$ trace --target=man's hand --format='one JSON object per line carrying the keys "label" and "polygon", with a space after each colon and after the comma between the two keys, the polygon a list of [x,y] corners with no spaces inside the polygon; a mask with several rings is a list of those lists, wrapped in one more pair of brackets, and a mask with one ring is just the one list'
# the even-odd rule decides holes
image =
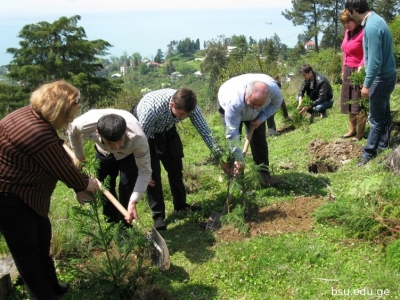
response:
{"label": "man's hand", "polygon": [[309,109],[309,106],[305,106],[303,107],[302,107],[299,113],[302,115],[306,113]]}
{"label": "man's hand", "polygon": [[231,166],[227,163],[223,162],[221,163],[221,167],[225,174],[230,177],[232,176],[234,177],[241,173],[244,169],[244,162],[241,162],[235,161],[233,167],[229,167]]}
{"label": "man's hand", "polygon": [[229,164],[230,163],[222,162],[220,163],[221,167],[225,174],[229,176],[231,174],[231,170]]}
{"label": "man's hand", "polygon": [[134,219],[139,219],[139,218],[136,207],[137,202],[134,200],[133,200],[129,202],[128,207],[128,214],[129,215],[125,216],[125,219],[130,225]]}
{"label": "man's hand", "polygon": [[369,98],[369,95],[370,89],[366,87],[362,87],[361,94],[362,97],[365,98]]}
{"label": "man's hand", "polygon": [[148,185],[151,187],[154,187],[155,186],[155,182],[152,178],[152,176]]}
{"label": "man's hand", "polygon": [[83,191],[76,193],[76,195],[78,202],[82,205],[86,204],[84,203],[92,202],[94,201],[93,196],[90,192],[86,191]]}
{"label": "man's hand", "polygon": [[244,162],[240,162],[236,161],[234,162],[233,172],[232,172],[234,177],[235,176],[236,176],[242,173],[244,170],[245,165]]}
{"label": "man's hand", "polygon": [[253,126],[255,130],[256,129],[264,122],[261,122],[258,118],[256,119],[255,119],[250,122],[250,126]]}
{"label": "man's hand", "polygon": [[298,103],[297,110],[301,110],[302,108],[302,101],[303,101],[302,97],[299,96],[298,99]]}

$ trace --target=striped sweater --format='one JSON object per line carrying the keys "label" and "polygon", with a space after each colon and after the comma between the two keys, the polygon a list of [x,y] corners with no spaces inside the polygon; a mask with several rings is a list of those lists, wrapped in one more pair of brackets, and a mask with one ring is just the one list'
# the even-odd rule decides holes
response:
{"label": "striped sweater", "polygon": [[49,123],[42,119],[35,116],[30,106],[26,106],[15,111],[3,118],[0,122],[0,193],[11,193],[18,196],[36,212],[43,216],[47,216],[49,209],[51,196],[56,186],[58,180],[62,181],[69,187],[75,189],[75,191],[81,191],[87,188],[89,180],[87,176],[82,174],[74,165],[69,158],[62,145],[63,141],[58,136],[57,132]]}

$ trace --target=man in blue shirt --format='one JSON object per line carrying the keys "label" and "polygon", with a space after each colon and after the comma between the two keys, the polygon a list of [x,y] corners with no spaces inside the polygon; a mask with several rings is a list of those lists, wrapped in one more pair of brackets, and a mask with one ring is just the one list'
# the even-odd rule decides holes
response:
{"label": "man in blue shirt", "polygon": [[243,162],[244,158],[239,147],[241,123],[244,123],[247,131],[251,125],[255,128],[250,144],[251,149],[254,162],[260,166],[264,166],[260,171],[262,185],[267,186],[273,185],[268,168],[269,164],[268,153],[268,145],[265,137],[266,131],[266,122],[267,118],[275,114],[280,107],[283,101],[283,96],[277,83],[273,78],[265,74],[245,74],[231,78],[221,85],[218,94],[219,111],[221,116],[221,121],[226,127],[226,137],[231,143],[234,156],[234,174],[240,172],[244,166]]}
{"label": "man in blue shirt", "polygon": [[360,23],[364,28],[364,35],[363,44],[365,67],[366,75],[361,92],[361,96],[366,98],[369,97],[369,118],[370,130],[367,142],[363,149],[362,158],[358,161],[357,166],[363,166],[376,156],[378,150],[383,150],[389,148],[390,130],[392,123],[390,108],[390,96],[394,89],[397,77],[395,61],[392,48],[392,37],[389,29],[384,19],[369,9],[368,4],[366,0],[346,0],[345,8],[349,11],[351,18]]}

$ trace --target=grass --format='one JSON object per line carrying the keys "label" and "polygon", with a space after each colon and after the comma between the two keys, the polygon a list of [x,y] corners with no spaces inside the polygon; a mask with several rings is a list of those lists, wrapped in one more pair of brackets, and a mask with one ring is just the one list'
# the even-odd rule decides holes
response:
{"label": "grass", "polygon": [[[306,150],[311,140],[320,139],[330,142],[336,141],[348,129],[348,116],[340,114],[337,101],[333,108],[328,111],[328,119],[317,118],[313,124],[302,123],[294,130],[276,137],[268,137],[270,166],[274,174],[283,177],[284,183],[278,188],[260,188],[255,180],[246,183],[244,197],[245,202],[264,207],[274,202],[290,201],[299,196],[318,196],[325,200],[311,231],[300,233],[285,233],[275,236],[266,235],[235,241],[202,228],[211,211],[221,211],[226,197],[226,180],[220,168],[209,160],[209,151],[189,121],[185,120],[179,127],[184,146],[184,176],[188,191],[188,203],[199,203],[203,208],[203,212],[186,215],[174,213],[168,184],[164,182],[164,190],[166,201],[168,230],[162,233],[171,254],[171,268],[167,271],[160,271],[149,264],[142,267],[143,277],[139,277],[137,284],[142,285],[145,277],[147,286],[162,289],[156,296],[139,297],[137,292],[135,299],[252,299],[400,299],[400,263],[398,247],[393,247],[397,234],[386,234],[384,239],[377,234],[372,237],[357,238],[356,216],[366,216],[365,208],[366,202],[358,199],[378,199],[394,206],[390,212],[386,209],[385,214],[391,214],[398,207],[395,201],[389,202],[400,194],[400,189],[394,176],[389,187],[384,184],[390,174],[379,163],[389,152],[380,153],[378,157],[362,168],[356,168],[354,159],[334,173],[314,174],[308,172],[308,165],[313,156]],[[73,215],[71,207],[78,205],[72,192],[60,182],[53,196],[50,216],[53,224],[53,253],[64,262],[76,257],[80,249],[85,249],[88,238],[79,233],[79,226],[95,226],[89,220]],[[59,264],[60,277],[72,282],[72,290],[63,299],[90,299],[90,290],[85,294],[82,290],[82,279]],[[138,207],[143,228],[152,228],[151,212],[144,198]],[[221,132],[218,114],[212,114],[206,118],[214,131]],[[294,115],[297,104],[292,98],[286,97],[290,115]],[[279,111],[276,118],[278,128],[285,123]],[[291,164],[295,167],[291,171],[279,168],[283,164]],[[399,101],[392,101],[392,110],[399,110]],[[252,163],[248,162],[246,173],[251,173]],[[329,196],[333,193],[336,197],[336,201],[331,202]],[[13,296],[17,299],[24,293],[19,292]],[[356,143],[363,146],[365,140]],[[93,299],[117,299],[110,297]]]}

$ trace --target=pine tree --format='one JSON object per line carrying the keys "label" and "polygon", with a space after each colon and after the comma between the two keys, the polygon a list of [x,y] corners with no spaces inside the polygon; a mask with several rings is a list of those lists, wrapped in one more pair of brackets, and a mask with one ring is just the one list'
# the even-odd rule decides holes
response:
{"label": "pine tree", "polygon": [[[85,30],[77,25],[81,17],[77,15],[70,18],[62,17],[53,23],[44,22],[44,21],[34,24],[25,25],[18,36],[21,40],[19,43],[20,48],[8,48],[6,52],[12,54],[13,58],[7,67],[11,73],[6,75],[16,81],[20,82],[31,91],[35,90],[42,83],[55,80],[63,79],[78,87],[81,91],[83,101],[90,106],[94,105],[102,99],[112,97],[121,90],[115,81],[110,81],[106,78],[96,76],[96,72],[104,68],[99,62],[99,57],[104,56],[111,44],[103,40],[95,40],[91,41],[87,40]],[[4,95],[0,95],[0,101]]]}

